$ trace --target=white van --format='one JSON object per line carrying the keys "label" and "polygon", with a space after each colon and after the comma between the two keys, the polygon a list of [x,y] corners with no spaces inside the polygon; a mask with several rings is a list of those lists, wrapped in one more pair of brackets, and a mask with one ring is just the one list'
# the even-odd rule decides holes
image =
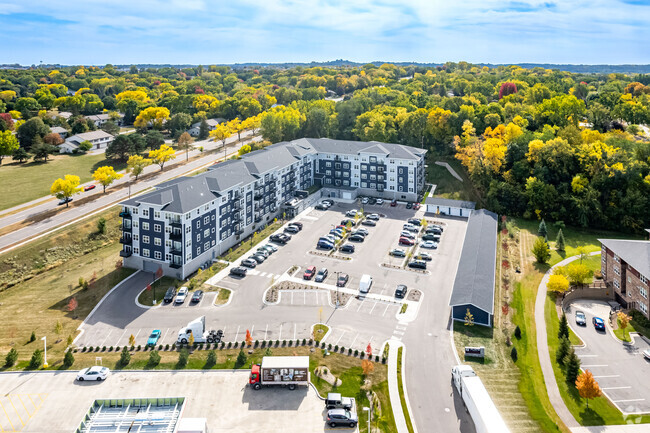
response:
{"label": "white van", "polygon": [[366,274],[363,274],[360,280],[359,287],[359,288],[360,293],[368,293],[372,285],[373,281],[371,276]]}

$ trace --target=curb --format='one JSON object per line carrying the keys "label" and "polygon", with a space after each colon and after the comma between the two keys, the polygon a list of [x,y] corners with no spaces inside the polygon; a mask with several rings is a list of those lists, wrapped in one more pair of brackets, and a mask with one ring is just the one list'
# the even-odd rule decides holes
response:
{"label": "curb", "polygon": [[223,308],[229,305],[231,302],[235,293],[234,290],[222,287],[220,287],[219,291],[224,290],[228,290],[230,291],[230,295],[227,302],[224,304],[216,304],[217,296],[216,294],[212,303],[212,306],[218,308]]}

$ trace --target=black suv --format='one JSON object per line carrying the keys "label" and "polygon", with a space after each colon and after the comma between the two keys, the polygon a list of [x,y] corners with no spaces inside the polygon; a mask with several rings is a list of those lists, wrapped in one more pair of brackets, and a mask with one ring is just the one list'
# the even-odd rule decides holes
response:
{"label": "black suv", "polygon": [[166,292],[165,297],[164,295],[163,301],[166,303],[171,303],[174,299],[176,295],[176,290],[174,287],[170,287]]}
{"label": "black suv", "polygon": [[241,277],[245,277],[247,273],[247,272],[246,268],[240,267],[235,267],[231,269],[229,273],[232,275]]}
{"label": "black suv", "polygon": [[408,265],[410,268],[419,269],[426,269],[427,267],[427,263],[424,261],[418,260],[414,260],[410,262],[409,261]]}
{"label": "black suv", "polygon": [[395,293],[395,297],[401,299],[402,299],[406,296],[407,290],[407,286],[401,284],[397,286]]}
{"label": "black suv", "polygon": [[282,244],[286,244],[291,238],[291,236],[281,233],[279,234],[275,234],[270,236],[270,240],[274,242]]}

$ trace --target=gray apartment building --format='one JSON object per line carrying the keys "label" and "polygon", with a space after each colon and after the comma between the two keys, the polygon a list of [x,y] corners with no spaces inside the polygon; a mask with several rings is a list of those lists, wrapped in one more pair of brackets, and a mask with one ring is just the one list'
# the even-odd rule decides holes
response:
{"label": "gray apartment building", "polygon": [[640,311],[649,319],[649,300],[648,295],[650,288],[650,241],[613,239],[598,239],[601,243],[601,271],[603,279],[608,287],[614,290],[615,298],[624,308],[635,309]]}
{"label": "gray apartment building", "polygon": [[122,252],[125,266],[154,272],[161,268],[165,275],[184,279],[205,264],[209,265],[216,258],[282,213],[282,205],[313,185],[322,185],[324,195],[346,199],[354,199],[358,194],[393,199],[415,201],[424,189],[424,162],[426,150],[396,144],[303,138],[289,142],[278,143],[245,155],[241,159],[231,160],[214,165],[206,172],[193,177],[182,177],[157,185],[155,190],[122,202]]}

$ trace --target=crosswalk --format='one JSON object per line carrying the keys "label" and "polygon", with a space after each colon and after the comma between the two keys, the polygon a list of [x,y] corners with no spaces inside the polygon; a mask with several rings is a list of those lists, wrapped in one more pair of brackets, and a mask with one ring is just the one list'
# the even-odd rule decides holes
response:
{"label": "crosswalk", "polygon": [[264,277],[271,279],[275,278],[276,279],[280,278],[281,274],[276,274],[269,272],[262,272],[256,269],[249,269],[247,272],[248,275],[253,275],[257,276]]}
{"label": "crosswalk", "polygon": [[395,327],[393,334],[392,339],[401,341],[403,337],[406,332],[408,325],[408,323],[404,322],[398,322]]}

